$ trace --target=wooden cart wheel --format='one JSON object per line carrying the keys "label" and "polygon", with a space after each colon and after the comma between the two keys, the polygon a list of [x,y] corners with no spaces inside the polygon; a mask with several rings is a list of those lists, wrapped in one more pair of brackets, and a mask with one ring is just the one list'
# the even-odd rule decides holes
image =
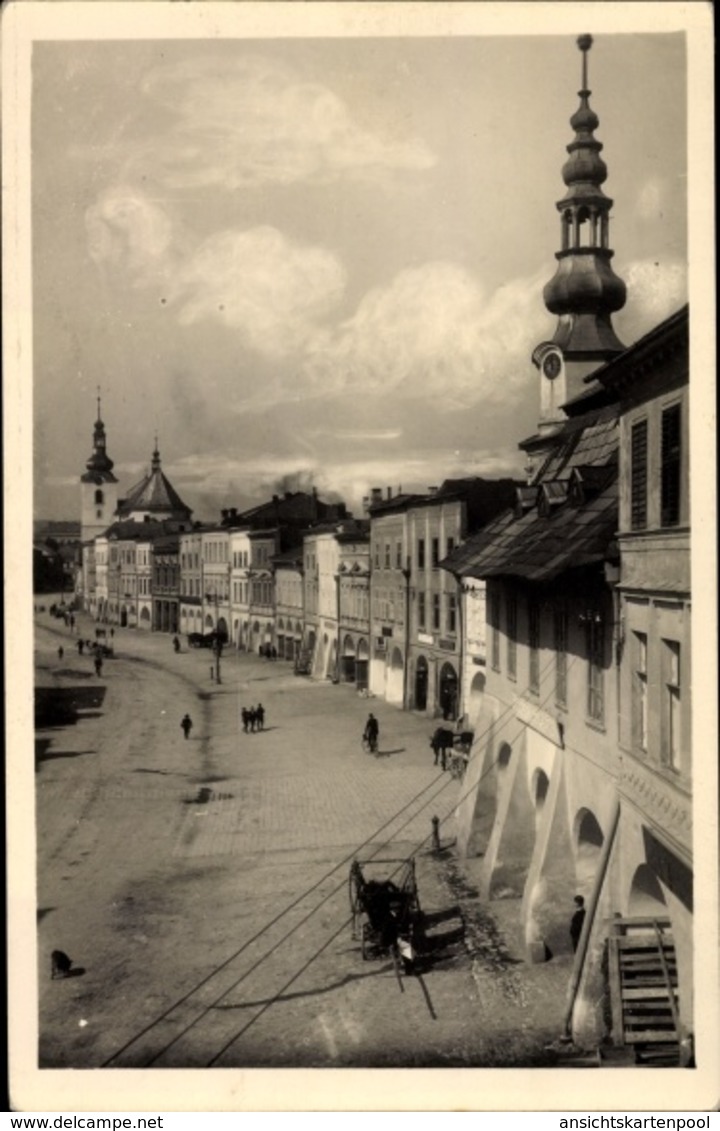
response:
{"label": "wooden cart wheel", "polygon": [[352,865],[349,875],[349,900],[351,913],[354,915],[357,913],[359,905],[359,885],[355,865]]}

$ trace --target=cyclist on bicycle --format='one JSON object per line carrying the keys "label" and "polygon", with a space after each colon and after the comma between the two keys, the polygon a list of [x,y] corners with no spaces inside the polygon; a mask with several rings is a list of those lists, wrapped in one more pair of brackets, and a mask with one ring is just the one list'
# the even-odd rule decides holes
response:
{"label": "cyclist on bicycle", "polygon": [[379,725],[377,720],[371,712],[367,720],[363,736],[369,747],[371,752],[375,752],[377,748],[379,735]]}

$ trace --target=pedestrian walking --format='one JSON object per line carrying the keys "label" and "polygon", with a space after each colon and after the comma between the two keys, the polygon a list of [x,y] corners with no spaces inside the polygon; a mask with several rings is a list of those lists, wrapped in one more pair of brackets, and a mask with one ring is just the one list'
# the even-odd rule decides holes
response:
{"label": "pedestrian walking", "polygon": [[379,737],[379,725],[377,720],[374,715],[370,713],[367,720],[363,736],[369,747],[370,751],[374,753],[377,749]]}
{"label": "pedestrian walking", "polygon": [[110,631],[110,635],[114,640],[114,628],[111,627]]}
{"label": "pedestrian walking", "polygon": [[82,638],[80,638],[77,643],[77,647],[79,655],[82,656],[84,651],[85,644]]}
{"label": "pedestrian walking", "polygon": [[94,661],[95,674],[99,677],[101,676],[102,672],[103,663],[102,658],[99,654],[96,654]]}
{"label": "pedestrian walking", "polygon": [[584,898],[577,894],[574,898],[575,909],[570,922],[570,934],[574,951],[576,951],[578,946],[583,927],[586,914],[586,910],[584,904]]}
{"label": "pedestrian walking", "polygon": [[175,653],[180,653],[180,643],[179,639],[177,635],[175,635],[172,642]]}
{"label": "pedestrian walking", "polygon": [[193,723],[191,718],[187,712],[182,719],[180,724],[184,734],[185,739],[188,740],[193,726]]}
{"label": "pedestrian walking", "polygon": [[255,710],[255,714],[257,727],[258,730],[263,730],[264,726],[265,712],[262,704],[258,704]]}
{"label": "pedestrian walking", "polygon": [[74,631],[75,621],[74,615],[72,615],[71,614],[69,624],[70,622],[70,627],[71,631]]}
{"label": "pedestrian walking", "polygon": [[58,654],[58,658],[61,662],[64,656],[64,649],[62,645],[60,645],[57,650]]}
{"label": "pedestrian walking", "polygon": [[243,730],[246,734],[248,732],[249,720],[249,713],[247,709],[243,707],[241,710],[241,718]]}
{"label": "pedestrian walking", "polygon": [[248,721],[249,727],[251,732],[254,732],[256,728],[257,717],[256,712],[254,708],[250,708],[248,711]]}

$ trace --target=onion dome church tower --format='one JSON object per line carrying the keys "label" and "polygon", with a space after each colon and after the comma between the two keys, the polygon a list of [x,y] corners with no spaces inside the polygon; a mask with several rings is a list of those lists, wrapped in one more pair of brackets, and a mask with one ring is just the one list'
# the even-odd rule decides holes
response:
{"label": "onion dome church tower", "polygon": [[105,428],[100,412],[100,395],[97,399],[98,410],[93,435],[93,451],[86,463],[86,470],[81,477],[81,540],[86,543],[104,532],[113,522],[118,500],[118,482],[112,471],[114,464],[107,454]]}
{"label": "onion dome church tower", "polygon": [[587,73],[587,56],[592,44],[591,35],[583,35],[576,40],[582,55],[582,88],[579,92],[580,106],[569,121],[576,135],[567,148],[569,157],[562,169],[562,176],[567,188],[565,195],[556,205],[561,219],[561,250],[556,253],[558,264],[555,275],[544,288],[545,305],[558,319],[554,337],[536,347],[531,358],[540,372],[541,388],[539,432],[544,433],[562,423],[566,418],[561,406],[584,391],[583,378],[602,363],[625,349],[612,327],[611,316],[625,305],[626,285],[612,271],[609,231],[609,215],[613,202],[601,188],[607,177],[607,168],[600,155],[603,146],[593,135],[600,121],[590,106]]}

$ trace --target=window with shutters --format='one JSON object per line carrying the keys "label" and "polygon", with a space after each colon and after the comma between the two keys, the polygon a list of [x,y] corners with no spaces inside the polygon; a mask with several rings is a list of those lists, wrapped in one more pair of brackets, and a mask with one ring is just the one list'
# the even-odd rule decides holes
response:
{"label": "window with shutters", "polygon": [[631,529],[635,530],[642,529],[647,525],[647,478],[648,424],[646,419],[633,424],[631,432],[631,463],[630,478],[631,498],[630,502],[631,514]]}
{"label": "window with shutters", "polygon": [[664,692],[661,753],[662,761],[672,769],[679,769],[681,749],[681,702],[680,645],[677,641],[663,640],[662,669]]}
{"label": "window with shutters", "polygon": [[554,615],[555,678],[555,700],[557,704],[563,706],[567,706],[567,614],[565,609],[556,609]]}
{"label": "window with shutters", "polygon": [[633,745],[643,752],[647,750],[648,704],[647,659],[647,635],[639,632],[633,632],[634,659],[633,680],[632,715]]}
{"label": "window with shutters", "polygon": [[457,602],[455,594],[447,594],[447,630],[448,634],[453,635],[456,633],[457,625]]}
{"label": "window with shutters", "polygon": [[500,595],[497,591],[493,591],[490,595],[489,608],[491,632],[491,665],[493,670],[500,671]]}
{"label": "window with shutters", "polygon": [[604,720],[604,679],[603,660],[604,624],[600,614],[591,614],[586,625],[586,641],[588,669],[587,712],[588,718],[594,722],[602,724]]}
{"label": "window with shutters", "polygon": [[440,630],[440,621],[441,615],[440,598],[440,594],[432,594],[432,624],[433,630],[438,631]]}
{"label": "window with shutters", "polygon": [[680,405],[676,404],[663,411],[661,421],[661,526],[677,526],[680,520],[681,426],[681,414]]}

